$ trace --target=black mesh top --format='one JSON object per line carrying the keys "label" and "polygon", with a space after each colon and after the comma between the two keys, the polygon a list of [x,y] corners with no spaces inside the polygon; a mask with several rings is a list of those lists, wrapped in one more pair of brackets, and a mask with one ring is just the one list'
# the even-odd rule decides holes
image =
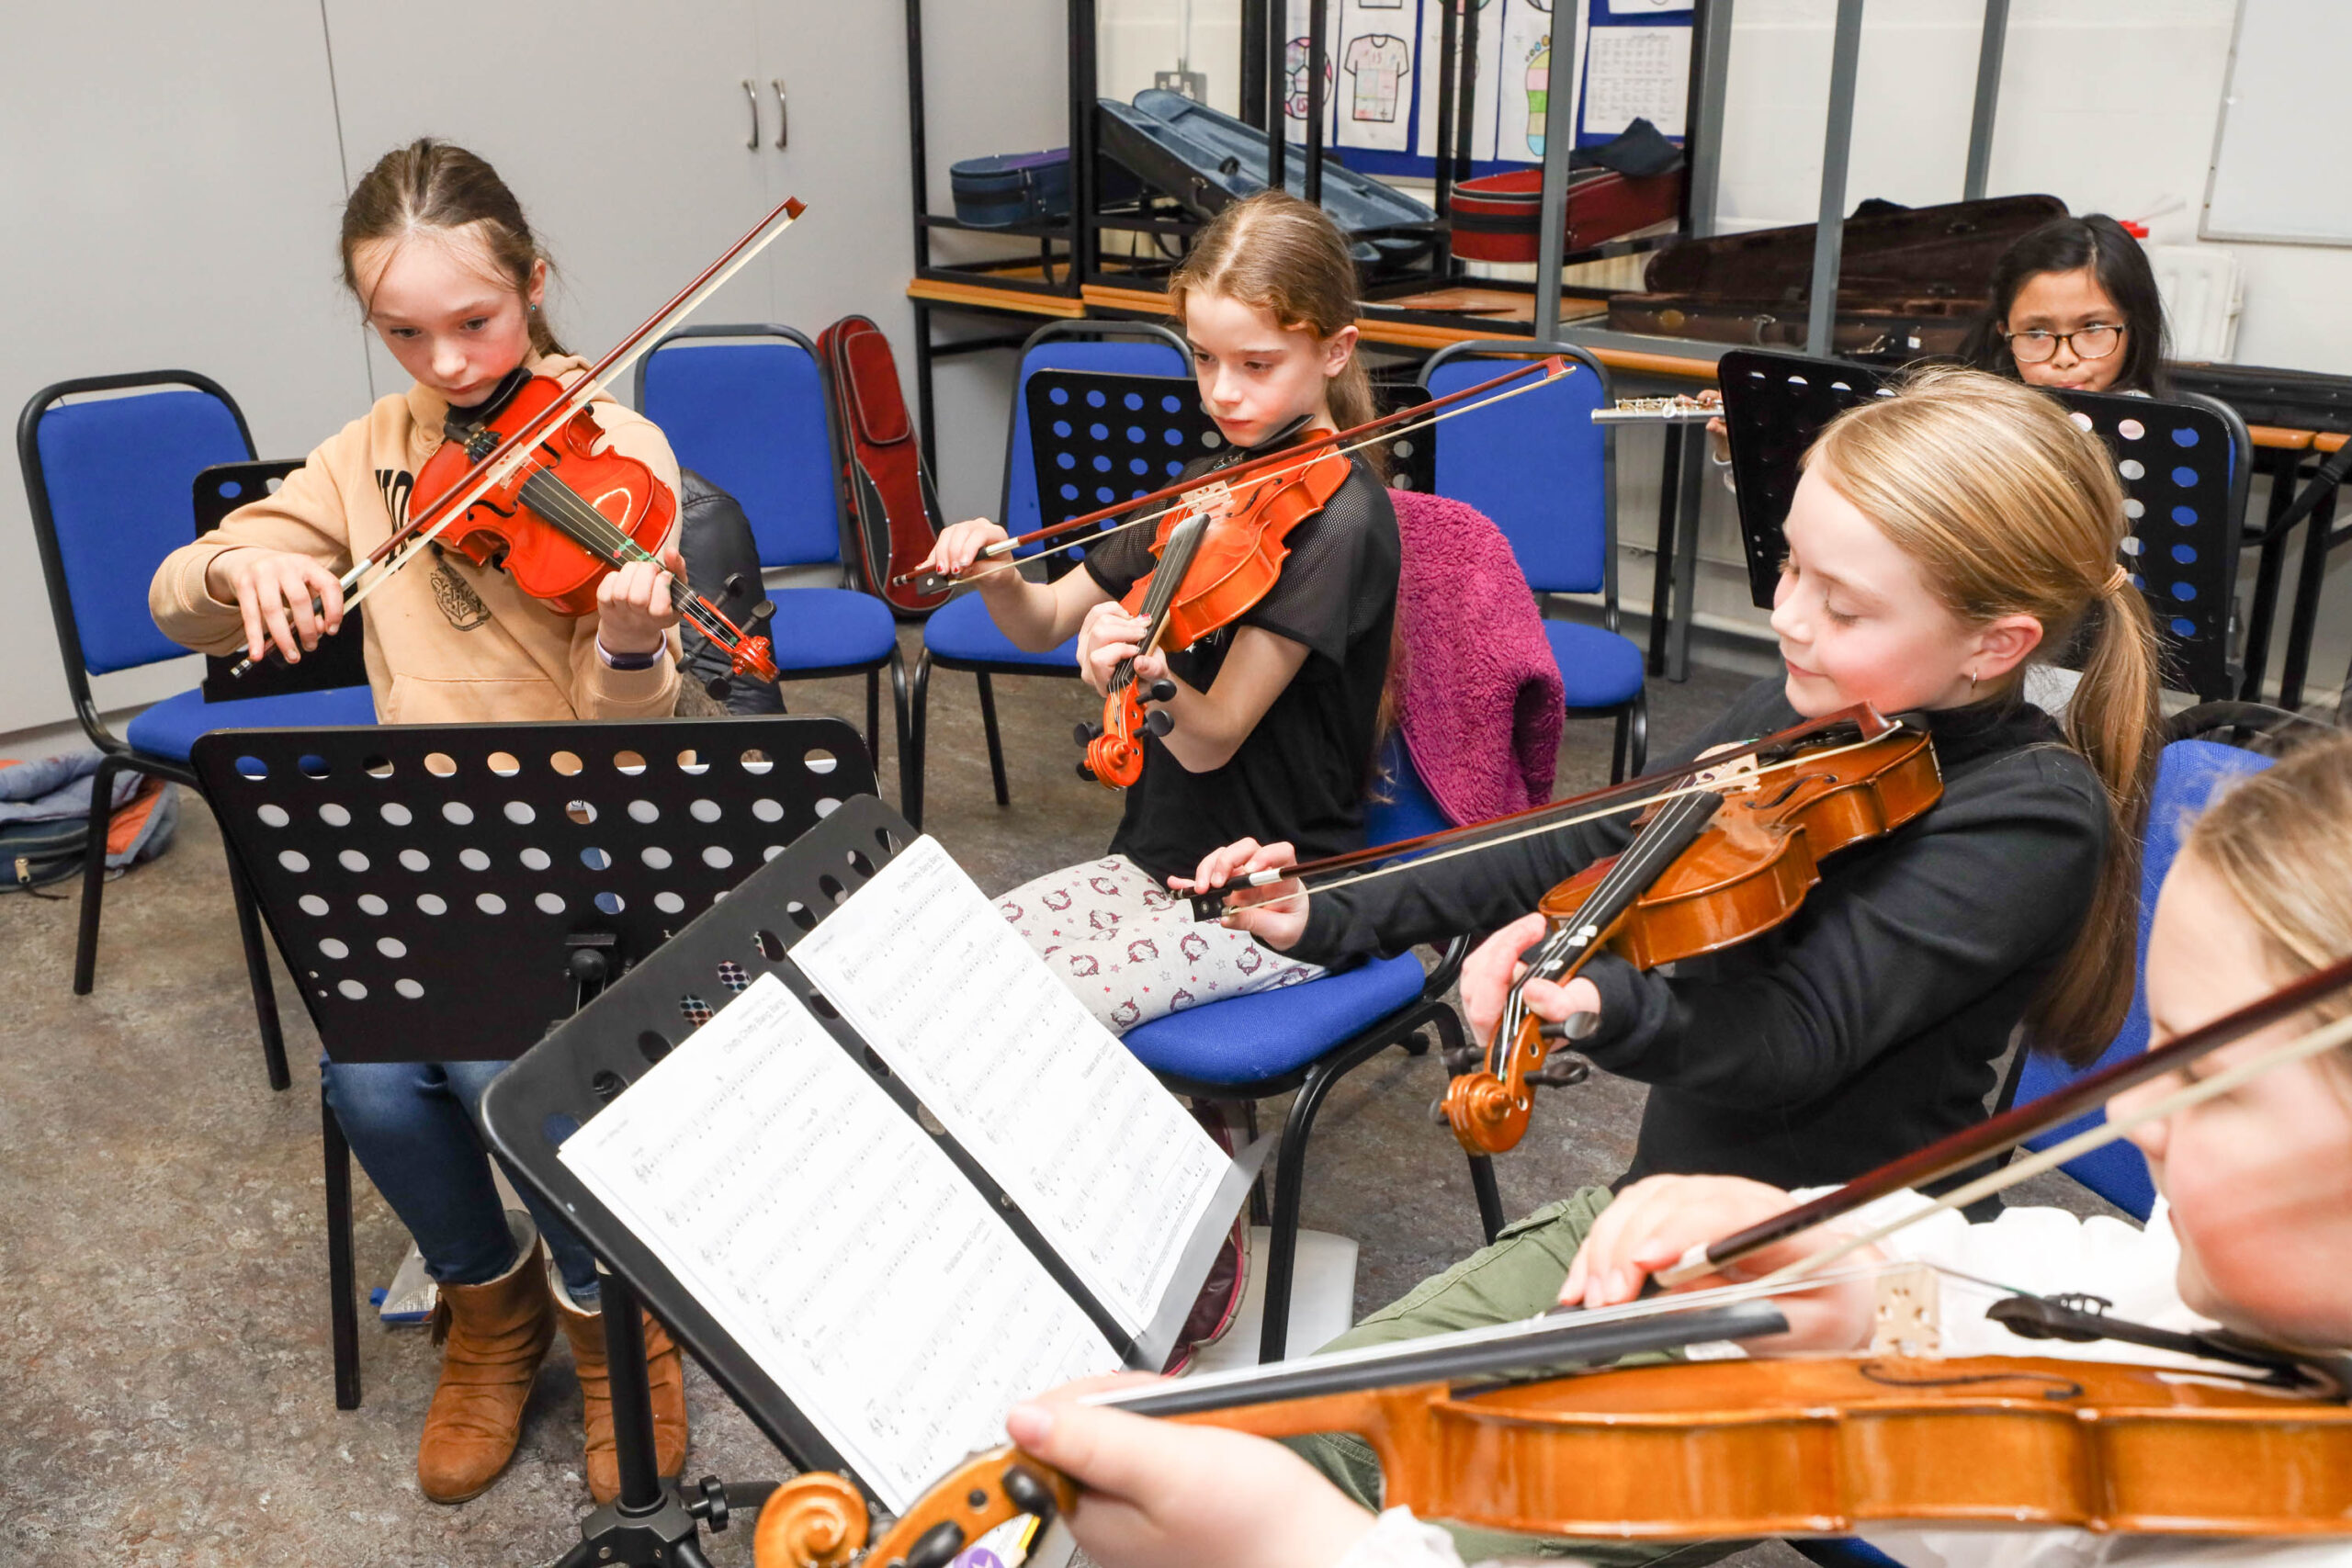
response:
{"label": "black mesh top", "polygon": [[[1127,791],[1124,813],[1110,847],[1158,879],[1192,873],[1206,852],[1243,837],[1292,841],[1304,860],[1359,848],[1395,614],[1401,549],[1393,509],[1379,478],[1357,457],[1351,474],[1321,513],[1295,527],[1278,583],[1234,626],[1261,627],[1307,648],[1305,664],[1225,766],[1203,773],[1189,773],[1156,737],[1148,737],[1142,778]],[[1083,567],[1105,592],[1119,599],[1156,564],[1146,528],[1114,535],[1087,551]],[[1168,659],[1172,674],[1200,691],[1211,692],[1235,628],[1229,626]]]}

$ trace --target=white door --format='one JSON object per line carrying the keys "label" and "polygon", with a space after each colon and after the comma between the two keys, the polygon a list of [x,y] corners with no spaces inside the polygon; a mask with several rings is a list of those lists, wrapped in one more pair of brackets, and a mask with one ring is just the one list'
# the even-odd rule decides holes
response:
{"label": "white door", "polygon": [[[752,0],[699,0],[688,6],[647,6],[636,0],[525,0],[486,7],[473,0],[420,0],[392,7],[363,0],[324,0],[344,144],[353,179],[386,152],[424,134],[452,140],[488,159],[515,193],[557,268],[549,316],[565,344],[593,360],[641,323],[763,216],[775,111],[759,71]],[[702,321],[766,321],[773,309],[766,268],[755,265],[729,284],[695,318]],[[369,351],[379,392],[404,388],[407,380],[379,345]]]}
{"label": "white door", "polygon": [[[344,190],[323,38],[316,7],[291,4],[198,6],[149,3],[12,7],[7,28],[8,83],[0,107],[0,283],[5,283],[7,352],[0,355],[0,408],[12,419],[36,389],[69,378],[168,367],[200,371],[221,382],[242,405],[263,457],[298,457],[365,410],[368,400],[357,313],[338,284],[334,236]],[[0,732],[71,718],[21,483],[0,486]],[[202,670],[193,658],[101,678],[96,691],[102,710],[143,702],[194,685]]]}

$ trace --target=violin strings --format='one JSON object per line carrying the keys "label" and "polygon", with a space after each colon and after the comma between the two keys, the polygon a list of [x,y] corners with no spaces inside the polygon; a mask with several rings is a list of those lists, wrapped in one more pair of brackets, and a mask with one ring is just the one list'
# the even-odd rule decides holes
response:
{"label": "violin strings", "polygon": [[[1234,907],[1234,911],[1278,907],[1316,894],[1335,891],[1380,877],[1597,820],[1716,789],[1724,782],[1702,776],[1678,786],[1639,798],[1606,805],[1566,818],[1550,819],[1510,832],[1440,848],[1267,898]],[[1824,750],[1809,750],[1758,766],[1744,777],[1758,777],[1779,771],[1827,761],[1873,744],[1874,738],[1845,742]],[[1238,887],[1200,890],[1240,893],[1253,890],[1248,884]],[[1259,886],[1272,886],[1283,878],[1278,877]]]}
{"label": "violin strings", "polygon": [[[1328,451],[1319,449],[1292,464],[1280,465],[1227,482],[1233,487],[1254,486],[1297,473],[1328,456],[1344,456],[1431,427],[1449,419],[1478,411],[1552,384],[1575,372],[1577,367],[1571,363],[1557,374],[1547,374],[1523,385],[1414,421]],[[1020,559],[1010,559],[954,578],[950,586],[958,587],[1017,570],[1028,560],[1095,543],[1115,533],[1156,522],[1190,505],[1189,492],[1159,509],[1115,524],[1106,525],[1081,537],[1040,546],[1035,555]],[[1216,482],[1205,472],[1195,488]]]}
{"label": "violin strings", "polygon": [[[1964,1207],[2122,1137],[2140,1127],[2229,1091],[2280,1066],[2312,1057],[2352,1042],[2352,1016],[2315,1029],[2122,1115],[2110,1111],[2104,1122],[1944,1194],[1913,1213],[1848,1237],[1767,1276],[1760,1282],[1797,1282],[1814,1279],[1815,1272],[1937,1213]],[[1716,1270],[1737,1258],[1706,1261],[1702,1248],[1657,1278],[1667,1287]]]}

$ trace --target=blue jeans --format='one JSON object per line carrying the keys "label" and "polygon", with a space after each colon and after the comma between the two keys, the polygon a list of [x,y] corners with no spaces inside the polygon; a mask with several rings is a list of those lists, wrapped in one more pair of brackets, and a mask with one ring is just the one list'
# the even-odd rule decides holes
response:
{"label": "blue jeans", "polygon": [[[477,1125],[481,1098],[488,1085],[508,1064],[503,1061],[430,1063],[342,1063],[322,1057],[321,1069],[328,1100],[360,1166],[417,1242],[430,1276],[440,1284],[479,1284],[496,1279],[515,1262],[514,1247]],[[524,1199],[575,1304],[593,1309],[598,1292],[594,1256],[571,1230],[526,1190]]]}

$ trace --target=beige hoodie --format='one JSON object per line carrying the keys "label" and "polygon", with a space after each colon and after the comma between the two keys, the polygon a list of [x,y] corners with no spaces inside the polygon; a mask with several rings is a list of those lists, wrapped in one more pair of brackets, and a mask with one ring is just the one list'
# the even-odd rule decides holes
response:
{"label": "beige hoodie", "polygon": [[[387,723],[502,722],[668,716],[678,687],[676,631],[669,633],[667,655],[643,671],[612,670],[596,652],[597,615],[571,618],[528,596],[502,570],[476,567],[455,551],[420,555],[364,603],[365,660],[379,721]],[[264,547],[308,555],[339,574],[385,539],[405,513],[413,477],[442,443],[447,400],[422,386],[379,400],[368,412],[318,447],[276,493],[236,510],[216,531],[166,557],[151,584],[150,611],[165,636],[199,651],[226,656],[243,647],[243,623],[235,606],[212,598],[205,581],[213,559],[241,547]],[[615,450],[643,462],[676,493],[678,463],[659,429],[601,393],[590,407]],[[575,356],[535,359],[528,368],[569,382],[588,365]]]}

